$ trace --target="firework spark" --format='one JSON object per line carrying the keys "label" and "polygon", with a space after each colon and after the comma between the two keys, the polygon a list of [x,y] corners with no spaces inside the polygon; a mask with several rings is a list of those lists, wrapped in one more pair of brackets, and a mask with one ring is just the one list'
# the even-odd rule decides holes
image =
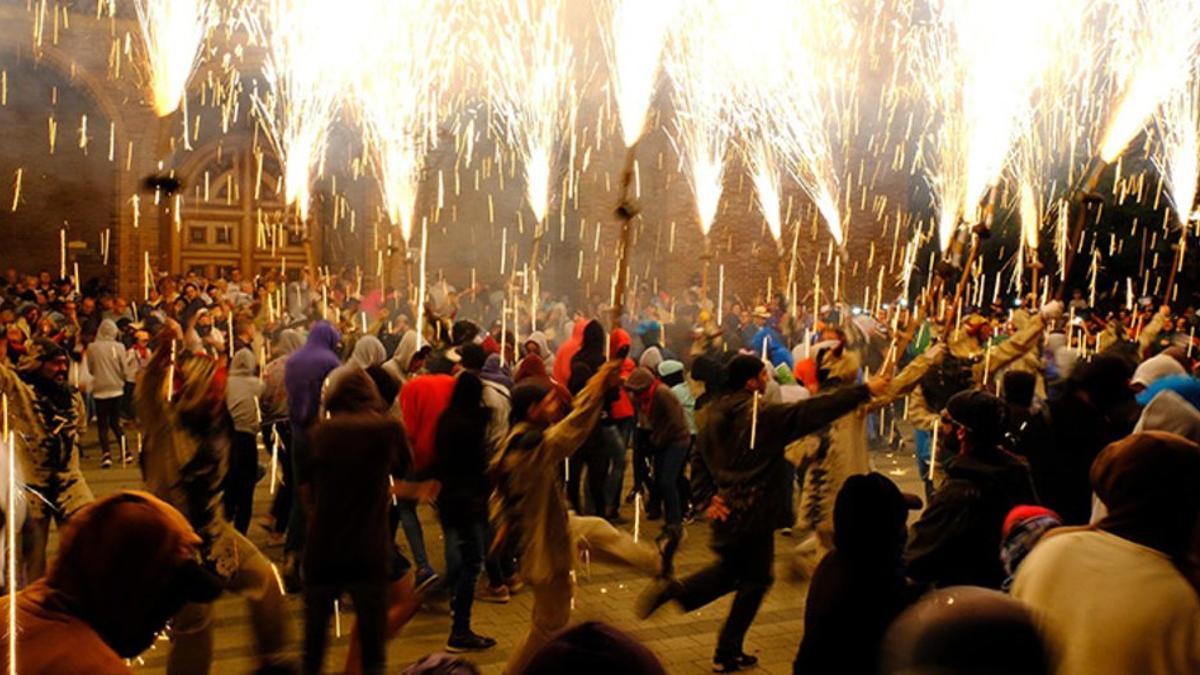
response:
{"label": "firework spark", "polygon": [[250,16],[246,18],[254,36],[265,43],[267,48],[263,69],[267,92],[252,91],[252,100],[258,122],[283,166],[285,201],[289,206],[294,204],[302,221],[307,220],[312,182],[316,168],[322,163],[327,145],[330,125],[339,108],[340,94],[354,51],[345,47],[356,41],[357,15],[334,3],[323,0],[270,0],[264,17]]}
{"label": "firework spark", "polygon": [[1101,159],[1108,164],[1115,161],[1163,101],[1187,87],[1200,37],[1200,0],[1121,0],[1112,2],[1116,24],[1114,49],[1111,60],[1119,98],[1107,126],[1100,148]]}
{"label": "firework spark", "polygon": [[436,145],[442,105],[445,101],[444,86],[457,59],[457,44],[454,38],[457,3],[452,0],[374,0],[369,15],[369,30],[378,34],[368,36],[364,43],[365,54],[355,75],[355,105],[364,129],[366,144],[371,150],[377,177],[391,224],[399,226],[406,242],[410,240],[423,158]]}
{"label": "firework spark", "polygon": [[1156,124],[1159,140],[1152,155],[1152,161],[1163,179],[1167,189],[1167,195],[1179,226],[1186,228],[1194,206],[1198,182],[1200,182],[1200,79],[1194,79],[1192,84],[1168,97],[1156,117]]}
{"label": "firework spark", "polygon": [[493,42],[488,49],[479,50],[486,60],[490,100],[495,110],[500,132],[523,161],[528,201],[538,223],[545,221],[549,205],[552,166],[558,147],[556,143],[563,132],[573,129],[576,97],[572,75],[574,51],[566,36],[564,22],[565,0],[505,0],[489,4],[487,39]]}
{"label": "firework spark", "polygon": [[1033,95],[1056,57],[1053,35],[1067,3],[1056,0],[1018,0],[1014,3],[976,2],[972,0],[943,0],[934,7],[935,22],[918,33],[911,73],[937,123],[932,139],[929,181],[938,210],[937,232],[943,250],[950,244],[960,221],[979,219],[978,204],[997,181],[1013,153],[1013,146],[1022,127],[1032,113]]}
{"label": "firework spark", "polygon": [[673,82],[676,113],[673,141],[679,154],[683,172],[694,194],[701,231],[707,237],[715,218],[722,193],[725,168],[725,154],[736,129],[729,116],[730,80],[730,61],[721,47],[729,43],[722,31],[727,14],[728,4],[719,0],[708,0],[692,4],[684,26],[674,34],[666,68]]}
{"label": "firework spark", "polygon": [[201,48],[210,29],[218,19],[214,0],[135,0],[135,7],[141,32],[150,79],[152,103],[155,113],[161,117],[169,116],[178,108],[185,95],[189,79],[201,56]]}
{"label": "firework spark", "polygon": [[756,195],[759,205],[773,239],[779,244],[782,236],[781,189],[781,176],[778,159],[771,147],[765,140],[760,139],[753,147],[749,155],[749,162]]}
{"label": "firework spark", "polygon": [[660,70],[661,59],[671,21],[679,8],[679,0],[611,0],[611,29],[602,33],[609,65],[610,85],[620,120],[625,147],[632,147],[642,134]]}

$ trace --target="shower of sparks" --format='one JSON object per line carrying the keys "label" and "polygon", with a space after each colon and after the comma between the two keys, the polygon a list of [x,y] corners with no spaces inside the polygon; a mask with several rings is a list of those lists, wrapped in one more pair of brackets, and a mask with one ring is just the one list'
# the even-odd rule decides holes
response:
{"label": "shower of sparks", "polygon": [[355,15],[340,4],[321,0],[270,0],[265,17],[248,16],[253,35],[267,46],[262,70],[267,92],[253,91],[252,98],[257,119],[283,167],[285,202],[296,206],[301,221],[307,220],[314,171],[323,163],[331,122],[338,109],[339,98],[348,68],[347,55],[354,53],[345,46],[356,42]]}
{"label": "shower of sparks", "polygon": [[390,222],[399,227],[405,242],[410,240],[423,159],[436,144],[446,82],[457,55],[453,36],[457,3],[452,0],[373,0],[364,18],[370,33],[364,41],[364,55],[355,74],[355,103],[375,165],[375,171]]}
{"label": "shower of sparks", "polygon": [[609,67],[610,85],[620,120],[625,147],[632,147],[642,135],[646,118],[654,93],[660,71],[661,58],[671,22],[679,8],[679,0],[610,0],[611,9],[610,31],[602,31]]}
{"label": "shower of sparks", "polygon": [[723,30],[730,3],[719,0],[704,0],[692,5],[684,23],[674,35],[667,62],[667,70],[674,85],[675,121],[673,140],[680,158],[682,171],[693,191],[700,228],[705,237],[709,234],[719,206],[725,170],[725,155],[734,133],[734,125],[729,117],[730,79],[730,63],[721,46],[728,44]]}
{"label": "shower of sparks", "polygon": [[169,116],[178,108],[186,93],[187,84],[194,69],[200,59],[202,45],[210,29],[218,19],[214,0],[135,0],[134,4],[141,32],[150,79],[153,109],[159,117]]}
{"label": "shower of sparks", "polygon": [[978,203],[999,179],[1011,156],[1018,133],[1032,112],[1033,93],[1042,82],[1056,56],[1054,33],[1069,3],[1062,0],[1017,0],[1013,3],[978,2],[971,0],[941,0],[932,7],[935,22],[917,32],[911,75],[921,91],[936,129],[932,132],[929,180],[938,212],[937,232],[941,248],[947,248],[961,220],[978,220]]}
{"label": "shower of sparks", "polygon": [[[838,247],[844,243],[844,221],[837,201],[843,187],[838,175],[849,164],[849,146],[856,132],[859,61],[862,41],[850,3],[841,0],[817,3],[797,3],[786,0],[772,0],[737,9],[723,20],[730,38],[734,77],[732,82],[741,100],[749,101],[736,112],[738,123],[765,145],[771,145],[779,167],[794,179],[814,202]],[[761,198],[771,198],[760,150],[752,144],[748,157]],[[780,229],[777,215],[766,217],[777,240]],[[774,201],[778,201],[778,177],[776,179]]]}
{"label": "shower of sparks", "polygon": [[1116,24],[1114,49],[1111,57],[1112,69],[1119,98],[1108,122],[1100,148],[1101,159],[1110,164],[1120,156],[1129,142],[1139,133],[1161,103],[1187,87],[1200,38],[1200,0],[1113,0],[1112,7]]}
{"label": "shower of sparks", "polygon": [[761,139],[754,145],[748,157],[757,200],[769,230],[776,243],[781,242],[782,232],[781,191],[781,176],[777,158],[767,141]]}
{"label": "shower of sparks", "polygon": [[1194,206],[1198,182],[1200,182],[1200,79],[1194,79],[1191,85],[1169,96],[1163,104],[1156,118],[1156,125],[1159,140],[1152,155],[1153,164],[1163,178],[1167,191],[1167,195],[1179,226],[1186,228]]}
{"label": "shower of sparks", "polygon": [[527,199],[538,223],[544,222],[549,206],[552,168],[561,134],[573,131],[576,106],[576,95],[573,77],[573,50],[566,34],[563,17],[567,0],[506,0],[488,3],[486,39],[490,44],[478,48],[488,71],[489,98],[496,114],[499,131],[523,161]]}
{"label": "shower of sparks", "polygon": [[1021,239],[1024,246],[1032,252],[1036,252],[1039,244],[1039,236],[1042,213],[1038,194],[1031,183],[1023,180],[1020,184],[1019,193],[1019,214],[1021,226]]}

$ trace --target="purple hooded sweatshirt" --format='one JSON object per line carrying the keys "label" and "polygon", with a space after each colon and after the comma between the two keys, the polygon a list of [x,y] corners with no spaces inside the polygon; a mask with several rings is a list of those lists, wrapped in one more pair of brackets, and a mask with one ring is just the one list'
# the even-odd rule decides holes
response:
{"label": "purple hooded sweatshirt", "polygon": [[285,366],[284,383],[288,397],[290,421],[298,426],[307,427],[316,417],[319,411],[323,384],[329,373],[341,364],[335,349],[340,341],[340,335],[336,328],[326,321],[318,321],[313,327],[304,346],[289,356]]}

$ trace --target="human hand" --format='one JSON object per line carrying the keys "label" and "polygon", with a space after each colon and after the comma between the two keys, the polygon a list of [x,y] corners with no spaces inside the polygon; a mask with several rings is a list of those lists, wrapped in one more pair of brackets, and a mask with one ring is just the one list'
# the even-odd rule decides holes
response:
{"label": "human hand", "polygon": [[872,397],[878,397],[885,393],[891,382],[891,376],[877,375],[867,380],[866,385]]}
{"label": "human hand", "polygon": [[729,516],[731,512],[724,500],[719,495],[713,497],[705,512],[708,519],[713,521],[724,522]]}

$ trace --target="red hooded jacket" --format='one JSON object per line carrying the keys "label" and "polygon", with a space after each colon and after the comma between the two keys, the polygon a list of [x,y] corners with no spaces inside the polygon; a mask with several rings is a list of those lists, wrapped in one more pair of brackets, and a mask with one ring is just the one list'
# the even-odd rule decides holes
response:
{"label": "red hooded jacket", "polygon": [[435,456],[435,441],[437,424],[441,415],[449,405],[455,384],[455,377],[443,374],[427,374],[416,377],[405,384],[400,392],[400,404],[404,423],[414,458],[414,471],[419,474],[431,465]]}
{"label": "red hooded jacket", "polygon": [[[635,414],[635,408],[626,390],[622,387],[618,389],[619,397],[611,404],[611,416],[613,420],[620,421],[633,418]],[[608,358],[615,358],[621,349],[631,346],[631,337],[626,331],[620,328],[616,328],[611,333]],[[635,362],[626,356],[621,366],[620,373],[623,382],[636,368]]]}

